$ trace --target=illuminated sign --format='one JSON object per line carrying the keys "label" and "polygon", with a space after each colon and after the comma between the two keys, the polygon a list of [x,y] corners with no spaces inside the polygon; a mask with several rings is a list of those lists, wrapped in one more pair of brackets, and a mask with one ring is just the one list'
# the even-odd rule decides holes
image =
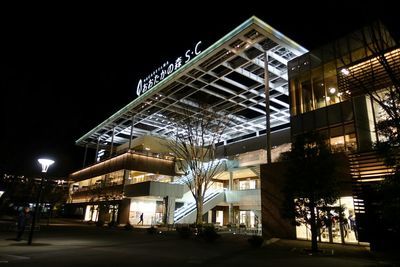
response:
{"label": "illuminated sign", "polygon": [[198,41],[193,50],[188,49],[184,55],[179,57],[172,63],[168,61],[163,64],[144,79],[140,79],[138,83],[136,92],[138,96],[139,96],[147,91],[167,77],[169,75],[178,69],[191,60],[195,56],[202,52],[199,47],[202,42]]}

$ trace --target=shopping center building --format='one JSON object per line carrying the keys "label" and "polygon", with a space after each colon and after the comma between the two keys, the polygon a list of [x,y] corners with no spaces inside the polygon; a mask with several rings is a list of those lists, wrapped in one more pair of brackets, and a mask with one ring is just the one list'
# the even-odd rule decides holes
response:
{"label": "shopping center building", "polygon": [[[70,174],[71,182],[69,204],[84,220],[101,221],[115,220],[121,224],[137,224],[142,213],[145,225],[191,223],[197,219],[193,196],[183,181],[187,177],[168,147],[167,143],[177,130],[173,115],[186,110],[193,110],[193,116],[200,112],[203,103],[217,111],[230,114],[232,120],[223,135],[223,141],[216,144],[219,157],[224,161],[225,169],[215,180],[205,196],[203,221],[222,226],[231,225],[241,226],[260,232],[267,236],[294,238],[309,238],[309,232],[304,226],[294,227],[281,217],[279,210],[282,200],[282,175],[284,168],[281,163],[275,163],[281,152],[289,151],[292,138],[299,134],[312,130],[321,131],[327,135],[332,148],[351,160],[347,173],[343,178],[342,194],[338,204],[344,205],[346,215],[360,216],[364,212],[361,198],[357,198],[350,179],[368,182],[358,165],[361,159],[369,159],[370,154],[355,154],[361,151],[368,151],[375,140],[373,124],[374,119],[373,104],[365,95],[353,93],[340,76],[344,67],[334,55],[325,49],[310,52],[256,17],[252,17],[207,48],[199,41],[177,58],[165,62],[146,77],[139,80],[136,88],[137,98],[77,140],[76,144],[96,151],[96,163]],[[360,46],[350,48],[350,55],[357,54],[357,58],[351,62],[356,69],[361,59],[372,63],[371,55],[359,52]],[[343,231],[338,231],[333,242],[359,242],[356,233],[343,236]],[[267,140],[270,140],[272,164],[267,164]],[[267,116],[269,112],[270,134],[267,139]],[[380,174],[372,179],[383,179]],[[395,56],[399,56],[398,50],[394,50]],[[108,208],[102,209],[104,202]],[[357,177],[351,175],[357,172]]]}

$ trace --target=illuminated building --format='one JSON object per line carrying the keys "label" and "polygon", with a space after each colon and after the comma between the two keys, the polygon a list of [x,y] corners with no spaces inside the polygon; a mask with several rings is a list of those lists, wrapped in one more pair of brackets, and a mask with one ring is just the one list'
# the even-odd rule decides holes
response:
{"label": "illuminated building", "polygon": [[[221,143],[216,144],[220,158],[227,161],[225,173],[215,178],[213,187],[206,196],[203,221],[220,225],[243,225],[258,231],[262,227],[263,235],[286,238],[308,238],[308,230],[290,225],[280,214],[283,166],[275,168],[280,163],[274,163],[281,153],[289,150],[291,141],[296,135],[315,130],[325,134],[332,150],[342,154],[349,164],[341,189],[341,197],[337,205],[346,205],[346,217],[355,216],[360,227],[365,223],[366,207],[358,185],[381,181],[390,170],[371,151],[372,145],[378,138],[375,129],[376,122],[380,117],[378,107],[361,91],[352,85],[351,77],[367,77],[371,66],[380,71],[374,56],[368,52],[363,43],[352,39],[350,35],[336,42],[310,52],[257,18],[252,17],[206,49],[200,40],[180,56],[157,67],[151,74],[139,80],[136,89],[138,97],[76,141],[77,145],[96,150],[96,163],[71,174],[70,203],[76,208],[80,208],[84,220],[107,221],[114,219],[121,224],[138,222],[140,215],[144,212],[144,224],[151,225],[163,222],[170,224],[195,222],[194,200],[181,181],[182,172],[165,144],[176,130],[171,117],[182,108],[197,110],[196,102],[201,100],[218,110],[232,114],[234,123],[227,130]],[[272,157],[272,164],[267,164],[266,110],[265,72],[268,78]],[[369,240],[362,231],[345,236],[339,230],[335,236],[321,237],[321,241],[352,243]],[[392,64],[399,64],[399,50],[388,47]],[[388,84],[384,74],[373,90],[379,90]],[[108,203],[109,210],[98,209],[102,203]]]}
{"label": "illuminated building", "polygon": [[[234,121],[224,133],[224,140],[217,145],[220,158],[228,161],[226,171],[216,179],[206,198],[204,221],[221,225],[234,224],[243,224],[251,228],[257,228],[261,221],[260,164],[266,163],[266,114],[264,74],[267,65],[269,77],[271,143],[274,148],[272,152],[275,159],[281,150],[288,149],[290,145],[281,145],[290,143],[287,62],[292,59],[305,53],[307,50],[257,18],[252,17],[207,48],[199,41],[177,58],[166,62],[156,68],[151,74],[139,80],[136,90],[138,97],[75,142],[78,145],[96,149],[96,163],[71,174],[70,179],[74,182],[70,190],[70,203],[80,208],[85,220],[95,220],[110,221],[112,217],[117,218],[118,223],[136,223],[141,213],[144,212],[144,225],[161,223],[166,216],[167,223],[194,223],[195,211],[191,194],[180,181],[182,174],[175,164],[175,160],[163,143],[176,130],[171,117],[182,108],[196,110],[196,102],[203,101],[218,111],[229,112]],[[112,207],[110,212],[98,212],[98,205],[105,202]]]}

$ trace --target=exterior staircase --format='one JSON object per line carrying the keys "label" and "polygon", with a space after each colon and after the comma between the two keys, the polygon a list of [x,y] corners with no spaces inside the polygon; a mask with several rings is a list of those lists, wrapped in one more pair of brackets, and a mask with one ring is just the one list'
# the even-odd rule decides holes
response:
{"label": "exterior staircase", "polygon": [[[192,223],[196,221],[196,205],[194,199],[190,202],[178,209],[174,211],[174,223]],[[220,203],[224,201],[225,197],[225,191],[223,190],[208,190],[204,198],[203,214],[204,214],[213,208]]]}

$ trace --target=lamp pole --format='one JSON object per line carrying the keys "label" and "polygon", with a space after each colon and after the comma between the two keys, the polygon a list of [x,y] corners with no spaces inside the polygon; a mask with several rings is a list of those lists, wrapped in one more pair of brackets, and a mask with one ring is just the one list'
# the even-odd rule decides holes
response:
{"label": "lamp pole", "polygon": [[38,191],[36,200],[35,205],[35,209],[33,215],[30,232],[28,241],[28,245],[31,245],[35,226],[36,220],[38,217],[39,207],[42,190],[45,176],[50,165],[51,165],[55,162],[53,160],[47,159],[38,159],[38,162],[41,164],[42,168],[42,173],[43,173],[41,177],[40,186]]}

